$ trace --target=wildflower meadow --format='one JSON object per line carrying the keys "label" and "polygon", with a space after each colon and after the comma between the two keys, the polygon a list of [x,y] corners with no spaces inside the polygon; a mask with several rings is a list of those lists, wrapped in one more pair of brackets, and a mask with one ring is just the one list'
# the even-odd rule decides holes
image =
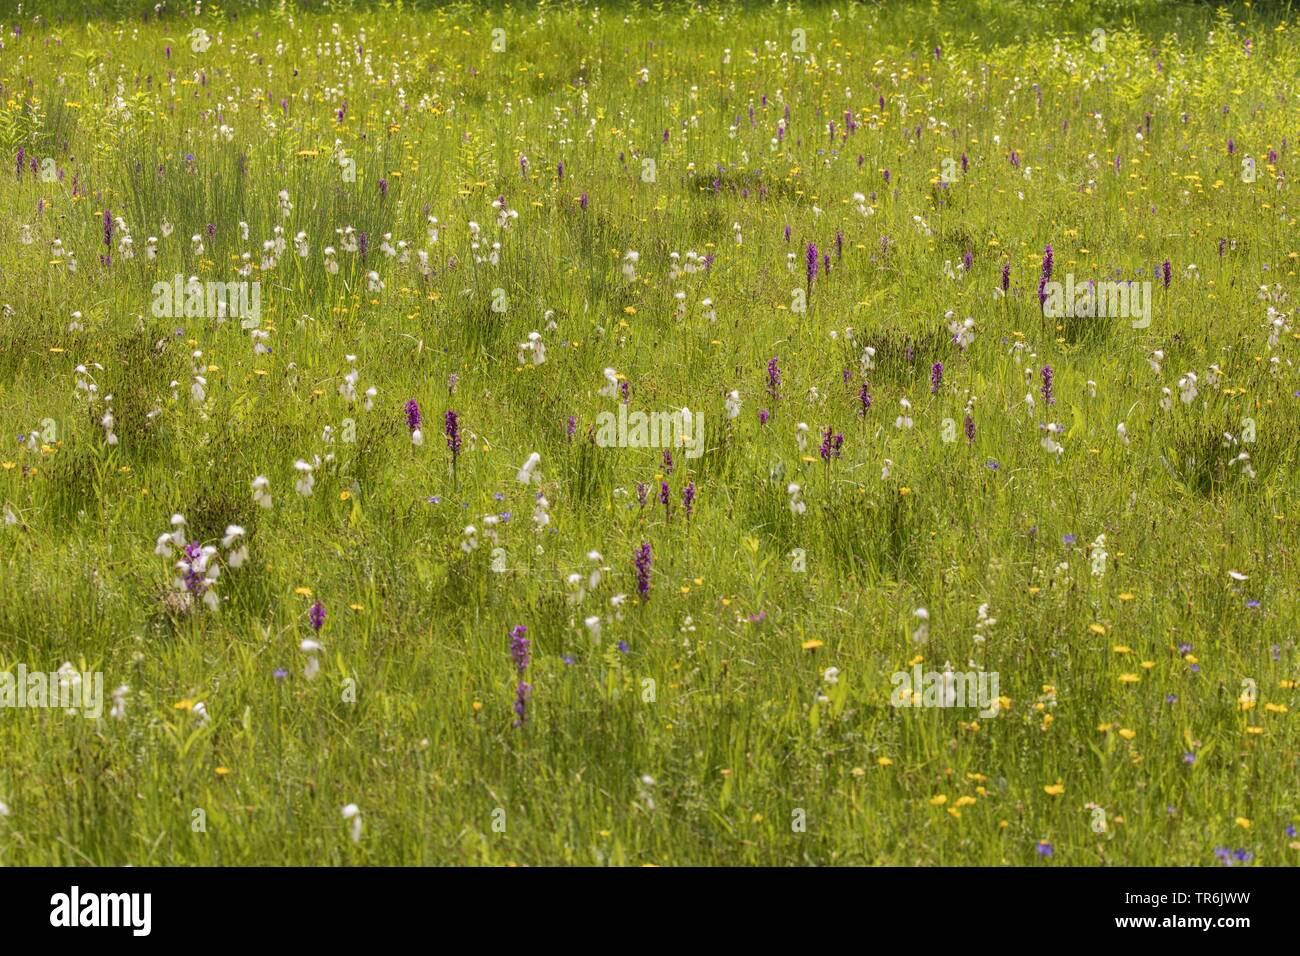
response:
{"label": "wildflower meadow", "polygon": [[0,14],[0,865],[687,865],[1276,866],[1300,863],[1297,451],[1300,447],[1300,14],[1285,3],[1071,2],[620,3],[186,2],[23,0]]}

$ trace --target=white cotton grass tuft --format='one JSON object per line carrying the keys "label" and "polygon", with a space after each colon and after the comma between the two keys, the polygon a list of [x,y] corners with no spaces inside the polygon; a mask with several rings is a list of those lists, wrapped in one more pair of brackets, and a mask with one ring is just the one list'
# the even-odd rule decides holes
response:
{"label": "white cotton grass tuft", "polygon": [[743,402],[739,393],[737,390],[732,390],[727,394],[725,402],[725,409],[727,418],[733,420],[740,415]]}
{"label": "white cotton grass tuft", "polygon": [[125,718],[126,714],[126,698],[129,693],[129,686],[125,685],[120,685],[112,691],[112,705],[109,715],[111,719],[121,720]]}
{"label": "white cotton grass tuft", "polygon": [[918,607],[913,612],[913,616],[917,623],[912,635],[913,641],[918,644],[923,644],[927,642],[929,638],[929,613],[927,609],[923,607]]}
{"label": "white cotton grass tuft", "polygon": [[236,525],[228,525],[222,541],[222,547],[228,550],[227,563],[231,568],[239,568],[248,559],[248,551],[245,539],[246,537],[244,529]]}
{"label": "white cotton grass tuft", "polygon": [[300,496],[307,497],[312,495],[315,482],[313,465],[304,460],[300,459],[295,461],[294,467],[299,476],[295,484],[295,489]]}
{"label": "white cotton grass tuft", "polygon": [[250,486],[255,503],[264,509],[268,509],[272,507],[272,498],[269,492],[269,480],[264,476],[258,476],[253,479]]}
{"label": "white cotton grass tuft", "polygon": [[355,843],[359,843],[361,838],[363,829],[361,812],[357,804],[350,803],[341,808],[342,817],[346,821],[350,821],[349,834],[351,840]]}
{"label": "white cotton grass tuft", "polygon": [[319,672],[320,664],[318,655],[323,649],[323,645],[317,640],[313,638],[306,638],[299,644],[299,650],[308,657],[304,667],[304,677],[308,680],[313,680]]}
{"label": "white cotton grass tuft", "polygon": [[528,340],[518,345],[518,364],[523,365],[530,364],[537,367],[546,361],[545,350],[545,345],[539,332],[533,331],[528,334]]}
{"label": "white cotton grass tuft", "polygon": [[537,470],[540,463],[540,454],[536,452],[532,452],[517,473],[516,480],[522,484],[538,483],[541,479]]}

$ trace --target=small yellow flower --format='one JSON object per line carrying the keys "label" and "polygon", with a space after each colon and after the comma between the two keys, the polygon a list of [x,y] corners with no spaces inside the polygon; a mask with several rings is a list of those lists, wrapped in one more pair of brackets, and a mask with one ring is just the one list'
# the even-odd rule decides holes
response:
{"label": "small yellow flower", "polygon": [[1058,780],[1054,785],[1048,785],[1044,786],[1044,792],[1049,795],[1054,796],[1059,796],[1065,793],[1065,787],[1062,781]]}
{"label": "small yellow flower", "polygon": [[940,806],[946,803],[948,798],[945,794],[939,794],[929,799],[932,806]]}
{"label": "small yellow flower", "polygon": [[884,767],[891,766],[893,763],[892,759],[886,756],[881,756],[883,757],[878,758],[877,763],[879,766]]}
{"label": "small yellow flower", "polygon": [[1134,673],[1125,673],[1120,676],[1119,681],[1126,684],[1132,684],[1140,682],[1141,679],[1139,674]]}
{"label": "small yellow flower", "polygon": [[1123,728],[1117,733],[1126,740],[1132,740],[1137,736],[1136,731],[1128,728]]}
{"label": "small yellow flower", "polygon": [[801,646],[803,650],[814,651],[824,646],[824,642],[816,639],[811,639],[803,642]]}
{"label": "small yellow flower", "polygon": [[1106,632],[1106,628],[1102,625],[1098,623],[1093,623],[1089,625],[1089,630],[1093,633],[1099,635],[1104,635]]}
{"label": "small yellow flower", "polygon": [[1235,820],[1236,827],[1237,826],[1244,829],[1250,829],[1252,825],[1252,821],[1244,817],[1238,816]]}
{"label": "small yellow flower", "polygon": [[312,589],[305,587],[298,587],[294,589],[294,593],[299,596],[308,597],[312,597]]}
{"label": "small yellow flower", "polygon": [[214,771],[217,776],[224,776],[229,774],[230,772],[229,768],[222,766],[217,766]]}

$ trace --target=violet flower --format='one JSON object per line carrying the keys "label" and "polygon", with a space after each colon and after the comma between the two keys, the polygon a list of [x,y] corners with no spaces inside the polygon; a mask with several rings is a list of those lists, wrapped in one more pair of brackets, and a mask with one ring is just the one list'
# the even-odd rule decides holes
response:
{"label": "violet flower", "polygon": [[1051,279],[1054,259],[1052,247],[1049,243],[1045,248],[1045,252],[1042,262],[1042,269],[1039,286],[1039,291],[1040,305],[1045,304],[1047,296],[1046,289],[1046,285]]}
{"label": "violet flower", "polygon": [[834,434],[831,427],[827,426],[824,432],[820,450],[821,459],[828,464],[832,458],[840,458],[842,454],[842,446],[845,437],[841,434]]}
{"label": "violet flower", "polygon": [[521,678],[531,662],[531,640],[526,636],[528,628],[522,625],[517,625],[510,631],[511,641],[510,649],[517,673]]}
{"label": "violet flower", "polygon": [[864,380],[858,393],[859,407],[859,416],[864,418],[872,406],[873,398],[870,392],[868,381]]}
{"label": "violet flower", "polygon": [[451,452],[453,469],[455,469],[462,444],[458,415],[454,410],[448,410],[445,415],[445,425],[444,429],[448,448]]}
{"label": "violet flower", "polygon": [[643,542],[635,555],[635,564],[638,592],[643,600],[647,600],[651,589],[651,572],[652,556],[651,545],[647,542]]}
{"label": "violet flower", "polygon": [[527,701],[532,692],[532,685],[520,680],[517,684],[515,701],[513,709],[517,716],[513,726],[517,728],[523,726],[527,719]]}

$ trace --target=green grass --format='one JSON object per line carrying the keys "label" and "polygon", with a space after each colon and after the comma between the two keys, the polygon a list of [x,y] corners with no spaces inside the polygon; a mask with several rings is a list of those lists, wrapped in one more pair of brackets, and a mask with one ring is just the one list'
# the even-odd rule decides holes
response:
{"label": "green grass", "polygon": [[[981,3],[944,5],[507,7],[230,4],[198,18],[122,2],[102,21],[52,3],[44,20],[6,20],[0,57],[0,236],[0,514],[0,671],[54,671],[64,662],[129,688],[122,717],[0,708],[0,864],[665,864],[1218,865],[1215,848],[1245,849],[1264,866],[1300,861],[1297,705],[1297,447],[1300,443],[1296,102],[1300,23],[1285,5]],[[1154,283],[1151,327],[1113,319],[1045,319],[1036,294],[1046,245],[1058,277],[1147,279],[1167,259],[1173,277]],[[706,451],[666,470],[659,450],[595,444],[606,367],[624,376],[629,410],[702,413]],[[177,512],[203,545],[242,525],[250,560],[221,572],[216,611],[186,598],[154,544]],[[155,316],[153,286],[177,276],[260,283],[264,355],[237,319]],[[997,672],[1003,712],[890,707],[893,673],[923,667]],[[514,727],[514,626],[532,638],[527,722]],[[103,263],[105,209],[124,220],[135,254]],[[799,313],[807,243],[831,256]],[[638,597],[634,556],[644,541],[654,553],[648,600]],[[459,413],[464,443],[455,470],[442,431],[445,411]],[[712,257],[709,269],[671,279],[671,252]],[[295,494],[295,460],[317,457],[313,495]],[[825,428],[844,434],[842,457],[824,463],[817,451]],[[955,346],[945,313],[974,320],[974,343]],[[578,601],[566,579],[599,566],[603,578]],[[546,362],[520,365],[517,347],[537,331]],[[402,406],[419,402],[424,443],[413,446]],[[531,452],[540,453],[540,487],[515,481]],[[90,407],[74,386],[84,363],[101,397]],[[15,172],[18,150],[63,177]],[[273,507],[257,507],[249,483],[268,477]],[[366,258],[343,247],[347,227],[368,237]],[[340,808],[356,803],[364,828],[355,842]],[[261,265],[278,226],[286,247],[271,269]],[[1060,423],[1060,455],[1043,449],[1046,424]],[[549,501],[549,526],[533,524],[537,492]],[[301,641],[323,644],[314,680]],[[916,609],[928,609],[928,641],[915,641]],[[1102,534],[1108,558],[1095,574],[1090,547]],[[1054,405],[1041,394],[1043,365],[1054,369]],[[777,399],[766,390],[773,356],[783,377]],[[1184,403],[1178,381],[1192,371],[1199,394]],[[494,546],[482,519],[507,512]],[[327,611],[319,636],[308,621],[315,600]],[[497,196],[518,218],[497,228]],[[894,427],[905,398],[915,427]],[[1285,325],[1269,343],[1270,304]],[[357,401],[339,390],[355,367]]]}

